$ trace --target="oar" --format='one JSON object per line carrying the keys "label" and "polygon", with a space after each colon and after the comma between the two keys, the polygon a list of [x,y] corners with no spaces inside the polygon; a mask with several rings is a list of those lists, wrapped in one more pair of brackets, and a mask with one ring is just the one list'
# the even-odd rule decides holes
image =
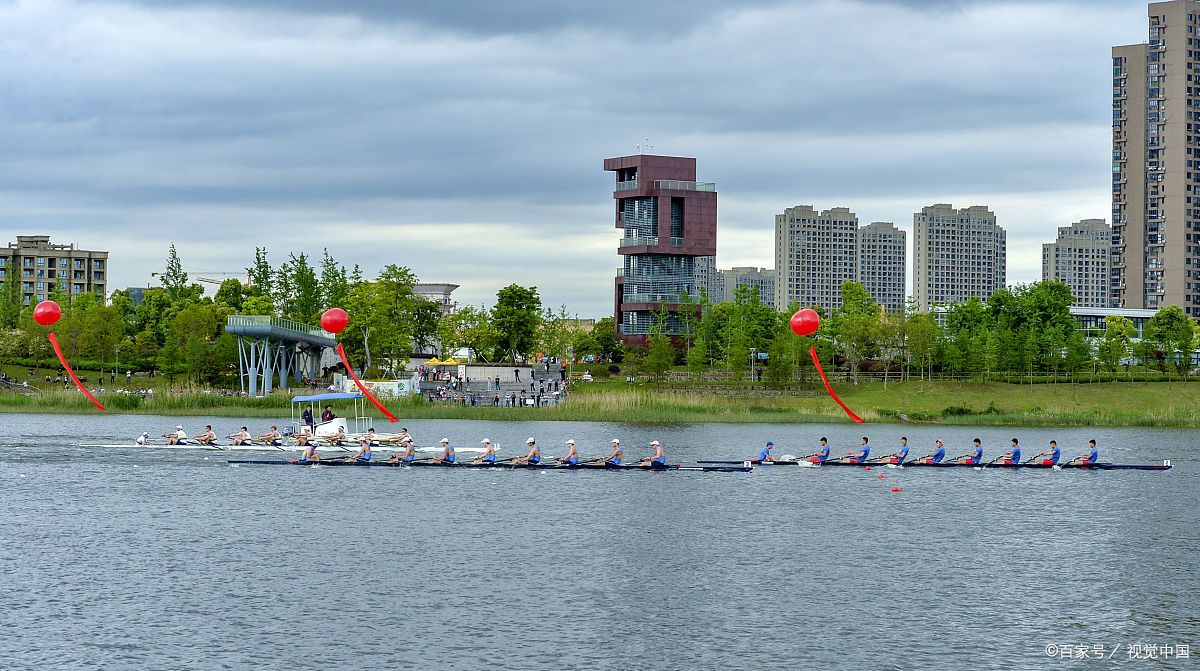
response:
{"label": "oar", "polygon": [[1002,455],[999,457],[997,457],[981,466],[976,464],[976,470],[982,470],[986,468],[991,465],[995,464],[1005,457]]}

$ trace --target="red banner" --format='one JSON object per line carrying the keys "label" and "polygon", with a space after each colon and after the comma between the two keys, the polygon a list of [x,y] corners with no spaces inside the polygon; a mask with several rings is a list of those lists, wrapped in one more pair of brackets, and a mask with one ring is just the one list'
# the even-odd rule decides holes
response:
{"label": "red banner", "polygon": [[72,369],[67,363],[61,349],[54,332],[49,332],[48,338],[60,362],[65,370],[81,392],[103,413],[106,410],[80,381]]}
{"label": "red banner", "polygon": [[864,420],[857,415],[837,396],[829,382],[824,372],[814,346],[810,347],[810,354],[814,364],[820,375],[829,394],[846,413],[851,418],[857,423],[864,423]]}
{"label": "red banner", "polygon": [[398,422],[398,419],[389,411],[384,406],[367,388],[362,382],[354,373],[350,365],[344,350],[342,343],[338,343],[337,350],[345,366],[347,373],[355,383],[359,389],[374,405],[383,414],[393,423]]}

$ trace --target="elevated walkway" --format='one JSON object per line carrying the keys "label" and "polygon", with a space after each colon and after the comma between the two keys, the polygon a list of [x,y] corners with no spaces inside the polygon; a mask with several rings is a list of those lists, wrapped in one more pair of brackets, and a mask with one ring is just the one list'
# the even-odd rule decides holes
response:
{"label": "elevated walkway", "polygon": [[225,331],[237,337],[239,346],[239,369],[242,391],[251,396],[270,395],[277,371],[279,388],[287,390],[292,375],[298,383],[305,377],[315,378],[319,376],[322,357],[337,346],[337,340],[329,333],[320,328],[285,319],[269,316],[229,315]]}

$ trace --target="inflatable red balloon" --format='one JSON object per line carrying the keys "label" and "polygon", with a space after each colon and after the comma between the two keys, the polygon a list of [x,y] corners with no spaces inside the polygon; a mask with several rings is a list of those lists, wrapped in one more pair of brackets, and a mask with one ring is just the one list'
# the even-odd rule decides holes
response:
{"label": "inflatable red balloon", "polygon": [[35,322],[42,326],[52,326],[60,320],[62,312],[60,307],[54,300],[45,300],[38,303],[34,309],[33,316]]}
{"label": "inflatable red balloon", "polygon": [[333,333],[340,333],[347,327],[349,319],[347,312],[340,308],[330,308],[322,314],[321,321],[322,328],[328,332]]}
{"label": "inflatable red balloon", "polygon": [[799,336],[809,336],[816,332],[820,324],[820,319],[818,313],[809,307],[798,311],[791,317],[789,324],[791,329]]}

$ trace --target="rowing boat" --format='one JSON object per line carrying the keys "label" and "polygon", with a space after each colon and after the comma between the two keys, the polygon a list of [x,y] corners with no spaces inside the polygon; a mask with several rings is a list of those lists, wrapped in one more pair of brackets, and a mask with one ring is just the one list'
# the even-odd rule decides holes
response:
{"label": "rowing boat", "polygon": [[[1130,470],[1165,471],[1172,468],[1171,460],[1164,460],[1162,464],[1120,464],[1101,462],[1092,464],[1080,463],[1071,463],[1054,465],[1038,463],[1003,464],[997,463],[976,464],[956,462],[927,463],[923,462],[908,462],[901,464],[882,462],[869,462],[863,463],[835,461],[820,463],[803,460],[783,460],[772,462],[761,462],[757,460],[750,460],[751,464],[766,466],[802,466],[806,467],[851,466],[856,467],[877,466],[910,468],[914,467],[929,468],[950,468],[954,467],[975,468],[1010,469],[1015,468],[1053,470],[1065,469],[1088,470]],[[698,460],[699,464],[738,464],[746,462],[730,460]]]}
{"label": "rowing boat", "polygon": [[754,468],[741,462],[732,462],[740,465],[682,465],[678,464],[659,466],[584,464],[570,465],[560,464],[464,463],[449,464],[433,461],[415,461],[411,463],[380,461],[339,461],[327,460],[303,462],[288,460],[228,460],[229,465],[279,465],[302,466],[343,466],[400,468],[407,467],[424,467],[466,469],[520,469],[543,470],[646,471],[733,472],[749,472]]}

